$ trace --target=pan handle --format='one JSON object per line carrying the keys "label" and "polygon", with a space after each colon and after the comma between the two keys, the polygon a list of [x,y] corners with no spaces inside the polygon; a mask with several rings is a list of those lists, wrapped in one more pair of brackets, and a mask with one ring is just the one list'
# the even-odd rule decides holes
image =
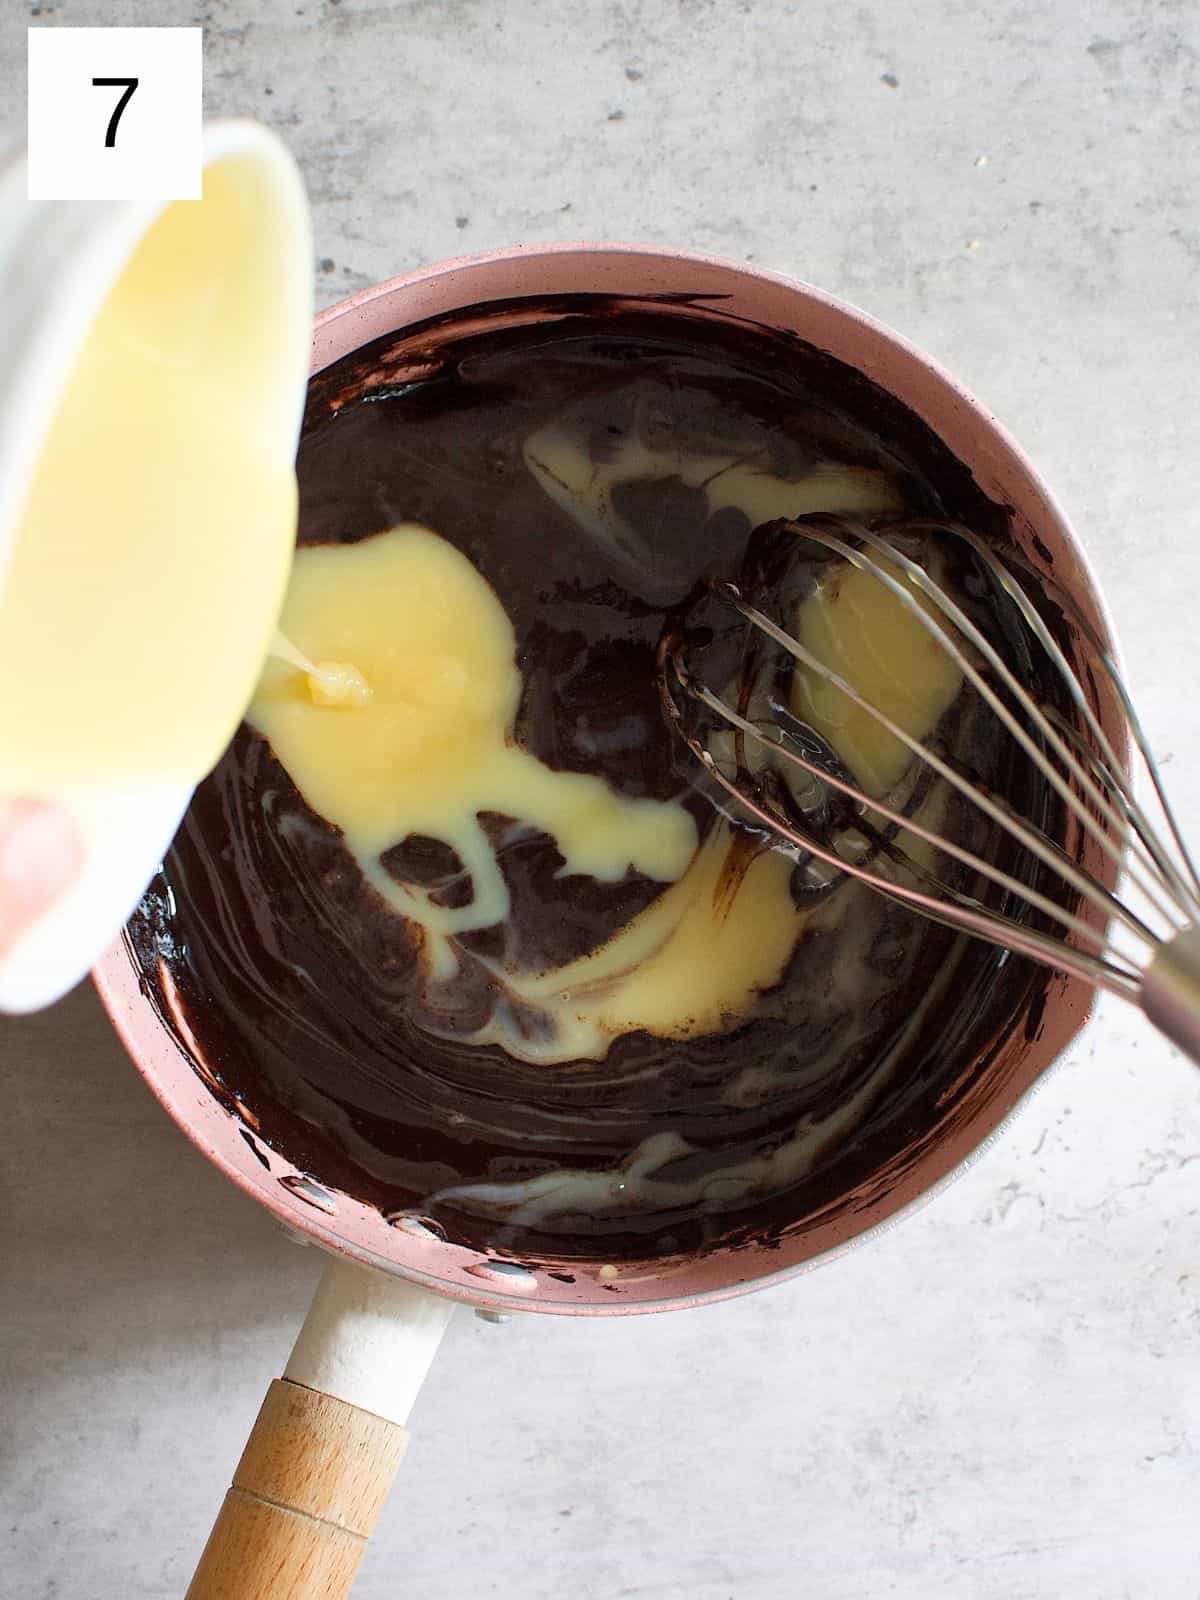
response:
{"label": "pan handle", "polygon": [[328,1263],[282,1379],[272,1381],[187,1593],[189,1600],[345,1600],[408,1443],[405,1421],[438,1347],[453,1307],[450,1301],[385,1274],[336,1257]]}

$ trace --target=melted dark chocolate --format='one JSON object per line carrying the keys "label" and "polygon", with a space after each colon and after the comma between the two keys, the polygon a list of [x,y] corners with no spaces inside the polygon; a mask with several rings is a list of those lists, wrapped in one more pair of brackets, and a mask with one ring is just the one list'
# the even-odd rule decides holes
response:
{"label": "melted dark chocolate", "polygon": [[[560,860],[551,841],[504,817],[489,817],[515,907],[507,925],[465,937],[461,979],[431,1007],[409,931],[364,882],[335,830],[310,811],[262,738],[244,726],[215,772],[200,788],[161,871],[131,923],[129,935],[148,979],[165,963],[217,1089],[252,1121],[259,1139],[323,1183],[383,1209],[432,1215],[454,1240],[555,1257],[648,1257],[766,1233],[824,1207],[902,1146],[972,1059],[1028,1005],[1043,976],[842,883],[868,936],[860,959],[876,985],[868,1009],[830,1002],[839,935],[817,933],[799,943],[783,981],[752,1016],[727,1033],[671,1043],[643,1033],[617,1038],[606,1060],[534,1066],[455,1038],[488,1018],[497,988],[473,953],[536,968],[598,946],[663,888],[632,873],[618,886],[555,876]],[[517,736],[549,765],[600,774],[627,795],[685,799],[704,830],[718,815],[694,760],[669,733],[657,699],[653,654],[668,617],[705,572],[737,572],[751,528],[739,511],[708,515],[703,495],[676,479],[634,482],[621,490],[619,510],[655,556],[642,585],[546,496],[521,459],[525,437],[567,408],[590,419],[594,455],[631,423],[631,392],[653,384],[661,432],[706,448],[731,432],[763,441],[777,473],[800,478],[819,457],[886,470],[912,510],[958,517],[995,533],[1005,520],[934,437],[896,402],[821,354],[767,333],[699,321],[685,309],[649,311],[590,304],[557,322],[526,327],[483,313],[467,337],[442,324],[372,346],[313,380],[300,453],[300,543],[358,540],[400,521],[422,521],[456,543],[493,586],[515,626],[525,689]],[[648,1137],[679,1134],[689,1150],[661,1167],[654,1206],[599,1215],[571,1209],[522,1221],[438,1194],[461,1184],[513,1183],[566,1169],[618,1169]],[[803,1119],[824,1119],[865,1086],[903,1035],[918,997],[949,970],[954,982],[902,1046],[902,1057],[855,1127],[785,1192],[754,1200],[681,1201],[698,1175],[777,1149]],[[387,855],[388,870],[456,905],[472,891],[453,852],[434,840],[403,839]],[[1043,805],[1028,770],[963,720],[958,756],[1023,810]],[[761,844],[747,829],[745,856]]]}

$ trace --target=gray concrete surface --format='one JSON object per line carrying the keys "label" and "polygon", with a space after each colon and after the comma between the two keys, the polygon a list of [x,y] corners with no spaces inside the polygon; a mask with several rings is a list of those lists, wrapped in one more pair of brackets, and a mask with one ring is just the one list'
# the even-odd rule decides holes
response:
{"label": "gray concrete surface", "polygon": [[[868,308],[933,352],[987,399],[1037,459],[1085,537],[1111,599],[1144,715],[1194,838],[1200,838],[1197,606],[1200,599],[1200,306],[1200,20],[1194,0],[916,0],[912,3],[478,0],[214,0],[205,7],[141,0],[6,4],[0,24],[0,105],[21,116],[25,24],[204,23],[209,111],[260,114],[288,136],[312,188],[321,303],[415,264],[487,245],[560,237],[619,237],[694,245],[804,276]],[[460,1316],[414,1417],[415,1442],[356,1591],[365,1600],[455,1600],[468,1595],[675,1600],[1198,1600],[1200,1588],[1200,1079],[1134,1016],[1111,1005],[1011,1129],[954,1188],[887,1237],[808,1279],[706,1312],[597,1325],[530,1319],[496,1329]],[[180,1595],[265,1384],[283,1361],[318,1265],[199,1158],[149,1097],[85,991],[44,1016],[0,1023],[0,1592],[17,1600],[147,1600]]]}

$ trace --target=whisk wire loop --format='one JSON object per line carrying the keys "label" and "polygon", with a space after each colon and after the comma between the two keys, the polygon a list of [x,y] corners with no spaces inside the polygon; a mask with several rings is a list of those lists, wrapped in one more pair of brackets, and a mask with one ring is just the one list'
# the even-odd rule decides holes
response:
{"label": "whisk wire loop", "polygon": [[[799,851],[944,925],[968,932],[1142,1005],[1159,1026],[1200,1061],[1200,928],[1200,875],[1170,806],[1139,719],[1108,651],[1073,598],[1050,578],[1017,558],[1003,561],[980,535],[961,524],[926,518],[868,525],[843,517],[816,515],[787,524],[789,531],[876,579],[936,641],[1062,803],[1108,879],[1118,870],[1168,931],[1160,933],[1088,866],[925,740],[918,738],[752,601],[729,579],[712,579],[708,591],[735,610],[748,626],[848,700],[1025,852],[1033,871],[1022,878],[941,833],[917,815],[874,795],[802,746],[795,717],[774,700],[768,730],[695,675],[685,657],[683,635],[666,636],[659,650],[659,686],[665,708],[677,730],[714,780],[750,817]],[[896,542],[896,535],[949,535],[965,544],[1066,688],[1070,710],[1036,701],[995,644],[951,594]],[[1131,766],[1114,745],[1084,684],[1014,567],[1036,581],[1091,650],[1090,660],[1110,684],[1166,820],[1167,840],[1156,830],[1134,788]],[[853,803],[859,821],[837,838],[783,813],[747,761],[747,740]],[[901,846],[904,834],[931,846],[1007,896],[1000,910],[948,882]],[[680,697],[695,701],[732,730],[733,762],[719,759],[688,723]],[[1010,913],[1015,902],[1063,931],[1050,933]],[[1037,875],[1044,868],[1073,895],[1060,902]],[[1112,926],[1141,949],[1140,956],[1112,943]],[[886,838],[868,817],[886,824]],[[1091,694],[1100,695],[1089,666]]]}
{"label": "whisk wire loop", "polygon": [[[1111,832],[1122,829],[1122,822],[1102,791],[1047,722],[1041,710],[986,636],[920,565],[871,530],[863,527],[860,537],[873,548],[896,562],[916,587],[930,599],[981,654],[1085,794],[1088,804],[1081,804],[1066,778],[1057,770],[1038,743],[995,692],[945,627],[921,606],[914,593],[861,551],[817,528],[806,528],[804,534],[880,580],[945,650],[1103,852],[1118,866],[1124,864],[1146,898],[1174,931],[1183,924],[1176,922],[1158,887],[1147,881],[1137,867],[1127,862]],[[1102,891],[1111,912],[1148,943],[1157,941],[1154,932],[1119,900]],[[826,677],[827,668],[810,660],[806,664]],[[863,709],[877,719],[878,709],[863,701]],[[1063,660],[1063,666],[1077,691],[1083,692]],[[1082,892],[1080,876],[1071,885]],[[1107,830],[1093,811],[1093,806],[1107,824]]]}

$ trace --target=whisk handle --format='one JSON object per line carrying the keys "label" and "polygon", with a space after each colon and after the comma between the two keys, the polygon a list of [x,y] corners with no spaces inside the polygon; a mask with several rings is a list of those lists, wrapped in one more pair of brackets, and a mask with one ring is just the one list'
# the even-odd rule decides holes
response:
{"label": "whisk handle", "polygon": [[1144,1011],[1154,1025],[1196,1063],[1200,1065],[1200,926],[1189,926],[1161,946],[1143,975],[1141,1002]]}

